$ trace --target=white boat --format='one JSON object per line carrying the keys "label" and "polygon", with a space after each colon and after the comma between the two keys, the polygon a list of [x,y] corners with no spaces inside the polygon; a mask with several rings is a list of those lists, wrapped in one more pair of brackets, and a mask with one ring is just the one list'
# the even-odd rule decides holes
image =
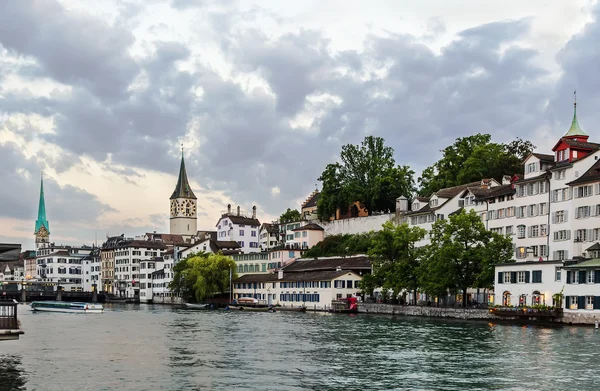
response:
{"label": "white boat", "polygon": [[103,313],[103,306],[100,304],[87,303],[79,302],[69,302],[47,301],[35,301],[30,304],[32,311],[60,312],[77,313]]}
{"label": "white boat", "polygon": [[190,309],[205,310],[209,309],[209,304],[201,304],[185,303],[186,308]]}

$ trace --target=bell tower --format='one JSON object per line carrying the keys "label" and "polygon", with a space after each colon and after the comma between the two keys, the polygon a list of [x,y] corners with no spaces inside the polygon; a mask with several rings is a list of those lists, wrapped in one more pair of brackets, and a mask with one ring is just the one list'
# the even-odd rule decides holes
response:
{"label": "bell tower", "polygon": [[36,250],[45,246],[49,243],[50,233],[49,228],[49,224],[46,217],[45,200],[44,196],[43,177],[43,172],[42,174],[41,181],[39,202],[38,211],[38,216],[35,225],[35,229],[34,233],[35,237],[35,244]]}
{"label": "bell tower", "polygon": [[170,198],[170,234],[175,234],[182,235],[186,240],[197,234],[197,198],[191,189],[189,184],[185,167],[184,156],[182,146],[182,153],[178,180],[175,189]]}

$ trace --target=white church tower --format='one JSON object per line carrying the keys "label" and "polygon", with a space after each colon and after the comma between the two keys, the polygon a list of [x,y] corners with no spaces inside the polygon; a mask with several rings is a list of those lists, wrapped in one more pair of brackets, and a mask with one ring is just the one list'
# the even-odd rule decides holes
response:
{"label": "white church tower", "polygon": [[184,162],[183,149],[182,154],[179,175],[176,187],[170,198],[170,234],[175,234],[182,235],[185,240],[191,240],[192,236],[196,235],[197,231],[197,199],[190,187],[187,176]]}

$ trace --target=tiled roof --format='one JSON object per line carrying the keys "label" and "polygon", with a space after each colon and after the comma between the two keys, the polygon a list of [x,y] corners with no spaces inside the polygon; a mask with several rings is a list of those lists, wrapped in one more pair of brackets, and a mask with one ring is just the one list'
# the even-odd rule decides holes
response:
{"label": "tiled roof", "polygon": [[307,259],[299,259],[283,268],[284,272],[316,271],[317,270],[335,270],[339,267],[344,270],[354,270],[358,269],[371,270],[371,266],[370,261],[367,256],[351,256],[349,257],[321,258]]}
{"label": "tiled roof", "polygon": [[261,224],[259,220],[255,218],[250,218],[231,214],[227,214],[222,217],[219,221],[220,221],[225,218],[229,218],[232,222],[233,224],[242,225],[255,226],[259,227]]}
{"label": "tiled roof", "polygon": [[154,241],[159,237],[163,244],[169,245],[185,243],[185,240],[184,240],[182,235],[173,234],[151,233],[146,233],[146,236],[150,238]]}
{"label": "tiled roof", "polygon": [[347,270],[335,271],[337,270],[319,271],[293,272],[286,273],[284,269],[282,280],[278,278],[278,274],[246,274],[233,281],[239,283],[257,282],[300,281],[311,281],[330,280],[353,272],[351,270]]}
{"label": "tiled roof", "polygon": [[583,141],[575,141],[575,140],[563,137],[563,138],[559,139],[572,147],[575,147],[580,149],[584,149],[595,150],[600,148],[600,144]]}
{"label": "tiled roof", "polygon": [[213,244],[213,242],[217,249],[239,249],[240,247],[239,243],[235,241],[212,241],[211,239],[211,248]]}
{"label": "tiled roof", "polygon": [[275,233],[275,234],[279,233],[279,228],[277,225],[269,223],[263,223],[261,228],[263,228],[269,233]]}
{"label": "tiled roof", "polygon": [[578,178],[566,184],[569,185],[575,185],[580,184],[597,181],[600,181],[600,160],[597,160],[589,169]]}
{"label": "tiled roof", "polygon": [[428,203],[430,197],[425,197],[420,196],[416,197],[416,200],[420,202],[423,202]]}
{"label": "tiled roof", "polygon": [[513,182],[514,183],[521,183],[538,180],[543,179],[546,177],[547,173],[543,173],[539,175],[534,177],[528,178],[527,179],[521,178]]}
{"label": "tiled roof", "polygon": [[596,242],[598,243],[596,243],[585,250],[586,251],[596,251],[600,250],[600,243]]}
{"label": "tiled roof", "polygon": [[134,241],[130,241],[122,243],[115,247],[120,248],[124,248],[133,247],[139,248],[162,249],[166,249],[166,247],[163,243],[157,242],[138,240],[132,240]]}
{"label": "tiled roof", "polygon": [[565,266],[565,268],[572,269],[583,268],[600,267],[600,259],[594,259],[586,261],[585,261],[575,264],[567,266]]}
{"label": "tiled roof", "polygon": [[546,162],[553,163],[554,161],[554,155],[549,154],[533,153],[531,154],[536,157],[540,160]]}
{"label": "tiled roof", "polygon": [[470,187],[473,187],[481,184],[481,181],[476,181],[478,182],[474,182],[447,188],[441,189],[434,193],[439,197],[446,198],[452,198],[460,193]]}
{"label": "tiled roof", "polygon": [[310,197],[302,206],[302,208],[308,208],[317,206],[318,200],[320,196],[320,192],[316,191],[310,196]]}
{"label": "tiled roof", "polygon": [[512,185],[503,185],[491,187],[486,189],[479,187],[474,187],[468,189],[471,193],[479,199],[484,199],[498,197],[498,196],[514,194],[515,190],[513,189]]}
{"label": "tiled roof", "polygon": [[324,231],[324,228],[317,224],[313,223],[310,223],[292,230],[293,231],[300,231],[311,230]]}

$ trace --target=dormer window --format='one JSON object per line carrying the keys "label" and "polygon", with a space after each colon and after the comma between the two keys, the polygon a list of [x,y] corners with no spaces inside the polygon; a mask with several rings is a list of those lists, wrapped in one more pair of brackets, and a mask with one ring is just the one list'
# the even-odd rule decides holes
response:
{"label": "dormer window", "polygon": [[432,199],[430,202],[430,207],[437,207],[438,205],[438,199]]}
{"label": "dormer window", "polygon": [[537,171],[537,165],[534,161],[534,163],[531,163],[527,164],[526,169],[526,173],[532,173]]}
{"label": "dormer window", "polygon": [[419,210],[420,208],[420,206],[418,202],[414,202],[413,205],[413,210]]}

